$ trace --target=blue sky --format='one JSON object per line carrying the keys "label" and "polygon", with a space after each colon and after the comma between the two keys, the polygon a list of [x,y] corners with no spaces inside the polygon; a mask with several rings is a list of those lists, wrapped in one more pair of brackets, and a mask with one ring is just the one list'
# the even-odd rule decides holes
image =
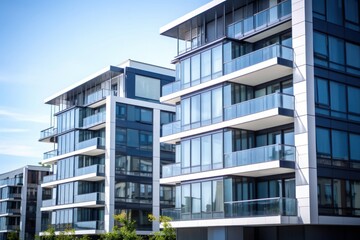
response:
{"label": "blue sky", "polygon": [[169,22],[206,3],[211,0],[134,0],[130,1],[124,0],[34,0],[30,1],[10,0],[0,0],[0,162],[0,173],[15,169],[27,164],[37,164],[42,158],[42,153],[52,149],[52,145],[38,142],[40,131],[48,127],[50,123],[50,107],[43,104],[43,100],[54,93],[109,65],[116,65],[127,59],[132,59],[169,67],[176,50],[176,41],[159,35],[159,28]]}

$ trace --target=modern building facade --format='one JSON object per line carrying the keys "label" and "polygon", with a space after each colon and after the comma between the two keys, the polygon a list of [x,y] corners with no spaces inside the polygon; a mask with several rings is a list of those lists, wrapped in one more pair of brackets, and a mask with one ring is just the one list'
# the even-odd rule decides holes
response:
{"label": "modern building facade", "polygon": [[38,187],[42,178],[49,174],[49,168],[45,167],[28,165],[22,168],[11,171],[0,175],[0,240],[6,240],[10,232],[17,232],[20,239],[27,239],[31,240],[35,238],[35,231],[36,227],[39,223],[40,215],[38,209],[38,204],[41,200],[41,194],[38,194]]}
{"label": "modern building facade", "polygon": [[48,198],[43,200],[41,209],[42,215],[42,232],[51,225],[57,232],[69,228],[75,229],[77,235],[93,235],[111,231],[114,225],[114,214],[125,212],[137,223],[138,234],[148,234],[159,229],[159,226],[148,221],[148,214],[159,215],[161,207],[173,206],[174,202],[173,186],[159,186],[161,164],[174,162],[175,156],[173,146],[159,143],[160,133],[160,123],[173,122],[175,107],[159,103],[162,86],[174,81],[174,71],[169,69],[129,60],[118,66],[110,66],[92,75],[47,99],[44,103],[52,105],[52,118],[51,127],[42,131],[40,142],[50,142],[54,149],[44,154],[43,164],[48,164],[52,166],[53,174],[45,177],[41,186],[47,194]]}
{"label": "modern building facade", "polygon": [[176,108],[176,120],[163,126],[162,143],[176,144],[176,163],[164,166],[160,184],[174,185],[176,189],[176,206],[172,209],[164,209],[162,214],[173,217],[172,225],[177,229],[177,239],[357,239],[359,234],[360,180],[359,162],[360,158],[360,46],[359,1],[355,0],[215,0],[179,18],[160,29],[160,34],[177,40],[177,56],[172,60],[176,67],[176,81],[163,87],[162,103],[173,104]]}

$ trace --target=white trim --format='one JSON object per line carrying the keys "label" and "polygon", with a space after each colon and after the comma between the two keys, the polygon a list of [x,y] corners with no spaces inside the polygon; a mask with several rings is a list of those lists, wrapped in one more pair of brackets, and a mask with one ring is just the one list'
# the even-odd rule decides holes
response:
{"label": "white trim", "polygon": [[[51,158],[46,159],[41,162],[43,164],[52,164],[57,161],[61,159],[73,156],[82,154],[86,154],[86,153],[91,156],[95,155],[99,155],[105,152],[105,150],[100,148],[96,145],[94,146],[92,146],[74,151],[56,156]],[[90,155],[89,153],[96,150],[99,150],[94,154]]]}
{"label": "white trim", "polygon": [[103,179],[106,177],[102,176],[98,176],[97,173],[90,173],[83,175],[74,177],[63,179],[50,182],[41,184],[41,186],[42,188],[51,187],[61,184],[71,182],[82,180],[92,181],[90,180],[93,179],[94,181],[98,181]]}
{"label": "white trim", "polygon": [[89,202],[74,203],[61,205],[57,205],[48,207],[41,207],[40,211],[50,211],[62,209],[74,208],[81,207],[102,207],[105,205],[103,204],[98,204],[97,201],[87,201]]}

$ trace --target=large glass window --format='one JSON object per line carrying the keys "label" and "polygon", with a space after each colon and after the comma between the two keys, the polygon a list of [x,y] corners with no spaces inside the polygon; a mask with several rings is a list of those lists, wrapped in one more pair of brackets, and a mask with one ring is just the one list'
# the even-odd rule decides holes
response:
{"label": "large glass window", "polygon": [[221,45],[212,49],[212,78],[216,78],[222,75],[222,65],[223,67],[222,60],[222,45]]}
{"label": "large glass window", "polygon": [[191,79],[192,83],[191,84],[192,86],[196,85],[200,83],[200,72],[201,68],[200,63],[200,56],[199,54],[192,57],[191,58]]}
{"label": "large glass window", "polygon": [[135,75],[135,96],[137,97],[150,99],[155,100],[159,100],[160,96],[160,79],[152,78],[139,75]]}
{"label": "large glass window", "polygon": [[223,191],[223,181],[221,180],[217,180],[212,182],[213,186],[212,192],[213,194],[212,200],[213,210],[215,216],[219,214],[221,217],[224,210],[224,206]]}
{"label": "large glass window", "polygon": [[182,69],[182,80],[183,88],[187,88],[190,87],[191,75],[191,71],[190,58],[185,60],[183,60],[181,65]]}
{"label": "large glass window", "polygon": [[344,56],[344,41],[341,39],[334,37],[329,36],[328,38],[329,42],[329,52],[330,68],[342,70],[344,70],[345,59]]}
{"label": "large glass window", "polygon": [[222,161],[223,163],[223,142],[222,133],[212,134],[212,153],[213,169],[222,168],[223,166]]}
{"label": "large glass window", "polygon": [[191,97],[191,118],[192,128],[195,128],[200,126],[200,109],[201,111],[200,104],[200,95],[196,95],[198,96]]}
{"label": "large glass window", "polygon": [[327,17],[327,21],[328,21],[335,24],[342,25],[343,23],[343,15],[342,4],[342,0],[327,0],[326,3]]}
{"label": "large glass window", "polygon": [[316,92],[316,101],[317,103],[325,106],[329,106],[329,96],[328,81],[323,79],[317,78],[316,81],[317,85]]}
{"label": "large glass window", "polygon": [[346,63],[349,68],[346,70],[351,73],[359,74],[359,70],[352,69],[355,68],[360,69],[360,46],[347,42],[346,45]]}
{"label": "large glass window", "polygon": [[191,140],[191,161],[192,171],[200,171],[200,155],[201,151],[200,144],[201,140],[200,138],[196,138]]}
{"label": "large glass window", "polygon": [[201,160],[202,170],[207,170],[211,169],[211,155],[212,155],[210,150],[211,148],[211,135],[207,136],[205,136],[201,138]]}
{"label": "large glass window", "polygon": [[201,192],[200,183],[193,183],[192,185],[191,183],[192,199],[192,219],[201,218]]}
{"label": "large glass window", "polygon": [[218,88],[213,90],[212,91],[212,116],[213,122],[218,122],[222,121],[223,104],[222,103],[222,88]]}
{"label": "large glass window", "polygon": [[186,215],[191,213],[191,195],[190,184],[187,184],[182,186],[182,204],[181,202],[182,207],[181,209],[182,217],[183,219],[187,219],[191,217]]}
{"label": "large glass window", "polygon": [[360,135],[356,134],[349,134],[350,148],[350,159],[353,160],[360,161]]}
{"label": "large glass window", "polygon": [[204,82],[205,82],[211,79],[211,50],[209,50],[202,53],[201,54],[201,81]]}
{"label": "large glass window", "polygon": [[346,90],[345,85],[337,83],[338,82],[330,82],[330,86],[331,106],[331,110],[336,111],[331,114],[338,117],[342,117],[344,115],[340,113],[342,112],[346,112]]}
{"label": "large glass window", "polygon": [[350,87],[349,85],[348,90],[348,111],[351,113],[359,114],[360,116],[360,88]]}
{"label": "large glass window", "polygon": [[316,143],[317,151],[318,155],[322,156],[329,157],[331,156],[330,139],[330,133],[329,129],[321,128],[317,127],[316,130]]}
{"label": "large glass window", "polygon": [[201,205],[202,217],[205,218],[209,217],[211,216],[212,208],[212,193],[211,195],[212,190],[211,186],[211,182],[202,182],[201,185],[202,189],[201,194]]}
{"label": "large glass window", "polygon": [[332,130],[332,154],[333,158],[338,159],[344,160],[348,159],[348,144],[347,133],[342,131]]}
{"label": "large glass window", "polygon": [[346,27],[350,28],[354,30],[359,30],[359,1],[357,0],[344,0],[345,12]]}
{"label": "large glass window", "polygon": [[211,123],[211,91],[207,91],[209,92],[202,93],[201,96],[201,125],[203,126],[207,125]]}

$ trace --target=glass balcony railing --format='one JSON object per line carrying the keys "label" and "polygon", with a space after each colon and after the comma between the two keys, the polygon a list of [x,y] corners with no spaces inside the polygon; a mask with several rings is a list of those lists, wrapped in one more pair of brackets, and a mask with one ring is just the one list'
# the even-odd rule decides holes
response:
{"label": "glass balcony railing", "polygon": [[81,221],[83,222],[78,222],[74,223],[74,229],[77,230],[103,230],[104,228],[104,221]]}
{"label": "glass balcony railing", "polygon": [[2,196],[2,199],[7,199],[5,198],[14,199],[21,199],[21,193],[10,193],[6,196]]}
{"label": "glass balcony railing", "polygon": [[55,206],[56,204],[56,200],[54,199],[49,199],[47,200],[43,200],[42,203],[42,207],[48,207]]}
{"label": "glass balcony railing", "polygon": [[239,39],[243,37],[256,31],[260,30],[283,20],[284,19],[288,19],[291,15],[291,1],[287,0],[282,2],[277,5],[265,10],[255,14],[252,16],[229,25],[228,24],[227,31],[227,37]]}
{"label": "glass balcony railing", "polygon": [[23,183],[23,178],[21,177],[19,178],[14,178],[4,179],[0,180],[0,186],[7,185],[13,186],[22,185]]}
{"label": "glass balcony railing", "polygon": [[106,113],[107,112],[103,111],[87,117],[83,119],[83,128],[89,128],[89,127],[103,123],[106,121]]}
{"label": "glass balcony railing", "polygon": [[[290,145],[278,144],[263,146],[230,153],[226,153],[225,152],[223,162],[225,162],[220,164],[226,168],[241,166],[272,161],[278,160],[283,161],[295,161],[295,147]],[[194,173],[202,171],[207,171],[212,170],[219,169],[218,165],[210,165],[189,167],[185,168],[181,168],[181,163],[176,163],[162,166],[162,177],[164,178],[176,176],[187,173]]]}
{"label": "glass balcony railing", "polygon": [[278,160],[285,161],[290,161],[295,162],[295,148],[294,146],[279,144],[274,144],[276,145],[271,145],[260,147],[245,150],[234,152],[228,154],[224,154],[224,162],[225,168],[232,167],[241,166]]}
{"label": "glass balcony railing", "polygon": [[104,202],[105,200],[105,196],[103,192],[92,192],[94,193],[89,193],[85,194],[75,195],[74,201],[75,203],[88,202],[94,201],[99,202]]}
{"label": "glass balcony railing", "polygon": [[[294,96],[286,94],[280,93],[271,94],[249,100],[236,104],[224,108],[224,121],[225,121],[264,111],[269,110],[275,108],[282,108],[292,110],[294,110]],[[163,135],[161,136],[166,136],[178,133],[184,130],[181,126],[181,121],[178,121],[162,125],[162,131]]]}
{"label": "glass balcony railing", "polygon": [[56,174],[51,174],[53,175],[48,175],[43,177],[42,183],[47,183],[52,182],[58,180],[56,178]]}
{"label": "glass balcony railing", "polygon": [[166,216],[171,218],[173,222],[174,221],[180,220],[181,216],[181,209],[179,208],[170,208],[166,209],[162,209],[162,216]]}
{"label": "glass balcony railing", "polygon": [[58,156],[58,151],[59,150],[55,149],[44,153],[43,156],[44,161],[46,159],[47,159]]}
{"label": "glass balcony railing", "polygon": [[104,147],[105,143],[105,139],[103,138],[98,137],[90,139],[77,143],[76,146],[76,150],[78,150],[93,146],[102,147]]}
{"label": "glass balcony railing", "polygon": [[17,208],[13,209],[5,209],[0,212],[0,214],[20,214],[20,209],[15,209]]}
{"label": "glass balcony railing", "polygon": [[163,86],[162,89],[162,96],[168,95],[175,92],[179,91],[181,88],[181,86],[180,81],[176,81],[171,83],[170,83]]}
{"label": "glass balcony railing", "polygon": [[275,108],[283,108],[287,109],[294,110],[294,96],[281,93],[275,93],[253,99],[246,101],[224,108],[224,120],[228,120],[252,114],[268,110]]}
{"label": "glass balcony railing", "polygon": [[96,165],[91,165],[86,167],[78,168],[75,171],[75,176],[80,176],[88,174],[96,173],[98,175],[104,175],[105,171],[105,166],[101,164],[94,164]]}
{"label": "glass balcony railing", "polygon": [[43,139],[57,134],[57,128],[51,127],[46,129],[45,129],[40,132],[40,139]]}
{"label": "glass balcony railing", "polygon": [[170,217],[172,221],[187,220],[196,219],[203,218],[201,219],[224,218],[231,218],[254,217],[279,216],[297,216],[297,200],[293,198],[285,198],[278,197],[274,198],[256,199],[249,200],[229,202],[224,202],[224,214],[220,213],[202,212],[194,213],[190,213],[182,214],[180,208],[162,209],[162,215]]}
{"label": "glass balcony railing", "polygon": [[232,60],[228,62],[224,63],[224,74],[228,74],[236,71],[265,61],[273,58],[277,57],[293,61],[293,49],[289,47],[277,44],[275,44],[270,46],[248,53]]}
{"label": "glass balcony railing", "polygon": [[229,202],[224,203],[225,214],[225,218],[244,217],[269,216],[297,216],[297,203],[296,199],[290,198],[283,198],[277,197],[275,198],[258,199],[250,200],[239,201]]}
{"label": "glass balcony railing", "polygon": [[96,102],[106,98],[106,97],[111,95],[115,96],[116,94],[117,93],[113,90],[105,89],[101,89],[101,90],[91,93],[86,96],[84,101],[84,105],[89,105]]}
{"label": "glass balcony railing", "polygon": [[167,136],[173,134],[179,133],[181,130],[181,121],[175,121],[177,122],[173,122],[166,124],[165,123],[162,127],[163,136]]}
{"label": "glass balcony railing", "polygon": [[181,164],[179,163],[174,163],[176,164],[172,164],[164,165],[162,168],[162,176],[163,178],[175,176],[179,176],[181,173]]}

